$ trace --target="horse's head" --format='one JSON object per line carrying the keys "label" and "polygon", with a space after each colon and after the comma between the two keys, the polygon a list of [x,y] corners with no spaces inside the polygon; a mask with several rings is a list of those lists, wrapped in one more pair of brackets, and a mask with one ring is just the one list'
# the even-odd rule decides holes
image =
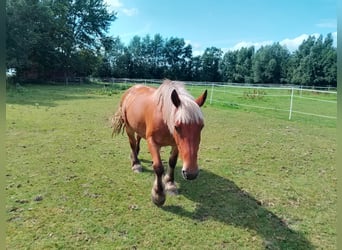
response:
{"label": "horse's head", "polygon": [[190,100],[182,101],[176,91],[174,89],[171,95],[172,102],[176,108],[174,128],[173,132],[173,136],[177,145],[181,159],[182,158],[183,163],[182,172],[182,176],[187,180],[191,180],[195,179],[198,175],[199,171],[197,160],[197,155],[201,138],[201,131],[204,126],[204,122],[202,113],[200,108],[204,103],[206,99],[207,95],[207,90],[200,96],[195,100]]}

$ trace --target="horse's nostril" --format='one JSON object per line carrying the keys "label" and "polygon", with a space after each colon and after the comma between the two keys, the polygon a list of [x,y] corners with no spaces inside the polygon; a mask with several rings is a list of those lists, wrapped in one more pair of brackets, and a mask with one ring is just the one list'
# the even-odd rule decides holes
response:
{"label": "horse's nostril", "polygon": [[187,179],[186,171],[184,170],[182,170],[182,175],[184,179]]}
{"label": "horse's nostril", "polygon": [[182,170],[182,175],[185,180],[191,180],[196,179],[196,178],[198,175],[198,171],[193,173],[190,173],[185,170]]}

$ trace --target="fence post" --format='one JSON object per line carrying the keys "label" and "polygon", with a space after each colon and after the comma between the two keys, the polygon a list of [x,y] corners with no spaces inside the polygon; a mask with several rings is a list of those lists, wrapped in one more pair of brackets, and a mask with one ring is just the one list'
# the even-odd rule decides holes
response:
{"label": "fence post", "polygon": [[212,104],[212,100],[213,94],[214,84],[212,84],[211,92],[210,99],[210,104]]}
{"label": "fence post", "polygon": [[292,114],[293,101],[294,89],[292,86],[291,93],[290,105],[289,116],[289,120],[291,120]]}

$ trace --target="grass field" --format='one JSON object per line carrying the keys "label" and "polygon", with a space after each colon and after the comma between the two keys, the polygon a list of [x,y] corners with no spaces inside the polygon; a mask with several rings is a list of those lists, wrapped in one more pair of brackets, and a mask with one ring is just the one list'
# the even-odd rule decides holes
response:
{"label": "grass field", "polygon": [[[199,155],[200,175],[195,181],[185,181],[180,177],[181,161],[177,164],[176,179],[179,189],[179,196],[168,196],[165,205],[159,209],[150,201],[150,193],[154,176],[151,167],[151,160],[145,142],[142,143],[141,156],[144,170],[142,174],[134,174],[130,168],[128,139],[125,135],[112,138],[109,119],[116,109],[122,91],[97,85],[71,86],[45,86],[29,85],[16,89],[10,89],[7,94],[7,127],[6,146],[7,156],[6,177],[7,249],[325,249],[336,249],[336,209],[337,197],[336,156],[336,121],[313,117],[289,120],[275,112],[247,110],[230,106],[205,104],[203,109],[205,121]],[[169,147],[163,150],[163,159],[168,160]],[[197,95],[198,89],[191,89]]]}
{"label": "grass field", "polygon": [[[292,90],[288,88],[254,88],[256,87],[245,88],[237,86],[216,85],[210,92],[212,92],[212,104],[219,106],[244,109],[265,114],[269,113],[272,117],[276,116],[279,118],[288,119],[290,107]],[[293,93],[292,110],[291,119],[303,121],[308,120],[309,123],[318,122],[330,126],[336,126],[337,94],[320,92],[316,92],[312,90],[303,90],[295,89]],[[319,119],[323,117],[325,119]]]}

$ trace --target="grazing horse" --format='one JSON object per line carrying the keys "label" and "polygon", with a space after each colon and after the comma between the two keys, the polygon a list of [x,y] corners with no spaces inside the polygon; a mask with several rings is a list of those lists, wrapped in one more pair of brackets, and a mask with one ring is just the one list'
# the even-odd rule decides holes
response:
{"label": "grazing horse", "polygon": [[[204,121],[202,112],[200,108],[205,102],[207,95],[207,89],[202,95],[195,99],[187,92],[182,82],[177,82],[168,80],[164,80],[158,89],[142,85],[136,85],[128,89],[123,95],[121,99],[120,105],[112,120],[113,130],[113,134],[118,134],[123,131],[124,126],[128,136],[131,149],[132,170],[135,172],[142,172],[142,167],[138,158],[141,137],[146,139],[149,151],[152,157],[155,180],[152,189],[152,201],[158,206],[162,206],[165,201],[165,191],[176,194],[177,190],[174,180],[174,171],[179,153],[183,161],[182,174],[183,178],[187,180],[192,180],[196,178],[199,172],[197,160],[197,155],[199,147],[201,131],[204,125]],[[160,155],[160,149],[164,146],[171,146],[171,152],[169,160],[169,167],[164,177],[164,169]]]}

